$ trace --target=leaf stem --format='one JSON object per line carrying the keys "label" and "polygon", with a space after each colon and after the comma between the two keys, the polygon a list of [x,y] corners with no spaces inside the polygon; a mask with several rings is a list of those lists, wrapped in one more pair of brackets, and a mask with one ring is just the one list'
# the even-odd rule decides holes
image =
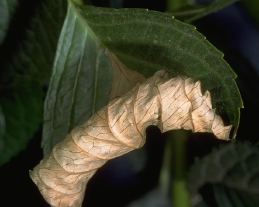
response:
{"label": "leaf stem", "polygon": [[170,142],[172,153],[172,202],[174,207],[188,207],[190,206],[190,202],[189,195],[186,188],[186,155],[185,144],[189,134],[189,132],[184,130],[177,130],[170,133],[171,137]]}
{"label": "leaf stem", "polygon": [[183,130],[175,130],[177,131],[172,131],[168,133],[168,137],[164,152],[163,162],[160,174],[159,183],[159,188],[161,196],[168,197],[171,193],[172,201],[172,206],[177,207],[190,207],[190,203],[189,194],[186,189],[186,156],[185,143],[189,135],[189,131]]}

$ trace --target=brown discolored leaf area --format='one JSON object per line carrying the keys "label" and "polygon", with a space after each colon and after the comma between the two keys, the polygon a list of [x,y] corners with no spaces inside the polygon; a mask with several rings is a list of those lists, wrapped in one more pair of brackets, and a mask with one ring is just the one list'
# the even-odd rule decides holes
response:
{"label": "brown discolored leaf area", "polygon": [[113,71],[113,79],[112,86],[109,99],[111,100],[116,97],[122,96],[123,95],[134,87],[139,83],[145,82],[146,78],[144,76],[136,71],[130,69],[126,66],[112,53],[107,50],[107,53],[111,62],[112,67]]}
{"label": "brown discolored leaf area", "polygon": [[34,169],[30,174],[31,177],[36,184],[46,200],[51,206],[66,207],[77,207],[81,206],[87,182],[100,167],[110,159],[117,157],[135,149],[140,148],[145,142],[145,131],[148,126],[153,125],[158,126],[162,132],[181,128],[195,132],[213,132],[218,139],[228,140],[231,126],[224,126],[223,122],[220,117],[215,114],[215,110],[212,108],[210,94],[208,91],[202,96],[200,82],[196,82],[191,78],[180,76],[173,78],[166,71],[162,70],[157,72],[154,76],[139,84],[127,93],[121,97],[113,99],[108,105],[100,110],[95,114],[84,124],[73,129],[66,139],[54,147],[50,156],[42,160]]}

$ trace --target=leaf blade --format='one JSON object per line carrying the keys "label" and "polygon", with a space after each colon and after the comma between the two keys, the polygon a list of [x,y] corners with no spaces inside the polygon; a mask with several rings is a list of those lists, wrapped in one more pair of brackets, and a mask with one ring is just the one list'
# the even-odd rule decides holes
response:
{"label": "leaf blade", "polygon": [[[84,123],[87,119],[91,117],[94,112],[104,106],[108,101],[112,76],[110,63],[108,57],[106,56],[105,49],[96,42],[88,31],[84,29],[83,24],[79,18],[75,13],[74,6],[70,3],[67,15],[60,38],[53,70],[52,78],[46,99],[45,106],[43,133],[42,145],[44,149],[44,156],[47,156],[54,145],[64,139],[70,130],[77,125]],[[70,86],[72,88],[71,93],[67,93]],[[105,87],[105,91],[101,89]],[[62,110],[66,111],[63,114]],[[73,80],[76,80],[74,84]]]}
{"label": "leaf blade", "polygon": [[[140,9],[119,9],[101,8],[89,6],[82,6],[69,2],[70,13],[68,13],[67,20],[72,22],[65,24],[61,38],[66,39],[66,42],[72,41],[72,48],[76,39],[65,37],[66,31],[68,35],[78,30],[79,32],[74,34],[82,42],[87,41],[79,34],[84,32],[89,33],[92,39],[89,44],[93,43],[99,47],[108,50],[115,55],[127,67],[136,71],[147,77],[151,76],[158,70],[165,69],[175,76],[180,74],[193,77],[197,80],[201,80],[203,92],[209,90],[212,96],[213,106],[219,114],[226,113],[234,127],[234,137],[238,127],[239,121],[239,109],[243,104],[234,79],[236,75],[222,58],[222,53],[214,48],[206,39],[191,26],[172,19],[170,15],[157,12]],[[56,142],[63,140],[66,135],[75,125],[87,120],[96,109],[92,107],[96,100],[102,107],[107,103],[108,99],[107,97],[103,99],[96,99],[95,97],[89,107],[84,109],[82,104],[73,104],[68,100],[70,106],[70,110],[75,110],[76,107],[80,107],[82,114],[85,114],[85,118],[78,117],[72,120],[72,118],[58,117],[57,113],[58,109],[54,107],[54,101],[50,101],[53,106],[45,105],[45,122],[52,122],[52,125],[44,124],[43,143],[45,149],[47,149],[44,154],[47,155]],[[55,67],[62,72],[62,67],[69,69],[64,63],[57,63],[59,53],[66,52],[67,57],[74,58],[68,55],[69,48],[60,48],[65,41],[60,39],[60,47],[57,53]],[[54,88],[55,92],[49,92],[46,103],[50,97],[60,97],[58,86],[54,86],[49,89],[50,91]],[[106,85],[101,89],[106,96],[109,92],[112,83],[108,81]],[[52,79],[55,85],[54,81],[62,81],[61,72],[56,79],[54,71]],[[72,29],[76,24],[78,28],[69,30],[68,24]],[[60,130],[56,130],[54,125],[53,124],[57,124]],[[79,62],[74,56],[75,64],[79,64]],[[48,110],[57,115],[49,115]],[[86,63],[93,66],[94,68],[96,63]],[[93,81],[91,87],[95,87],[95,81]],[[110,66],[110,62],[106,59],[106,63]],[[92,50],[93,53],[97,54],[97,50]],[[55,129],[57,134],[51,134]],[[83,49],[78,47],[81,52],[83,54]],[[86,66],[82,67],[79,66],[83,71]],[[72,117],[75,112],[70,112]],[[87,97],[90,94],[84,93]],[[89,110],[93,112],[87,114]],[[62,119],[66,121],[62,124]],[[51,121],[57,117],[57,120]],[[50,140],[56,140],[51,143]]]}
{"label": "leaf blade", "polygon": [[0,134],[0,166],[8,162],[12,157],[16,155],[22,150],[24,150],[28,142],[38,128],[42,120],[42,110],[43,102],[42,98],[44,94],[33,87],[31,90],[25,90],[21,89],[14,92],[9,93],[9,96],[0,96],[0,102],[3,112],[3,116],[5,123],[4,129],[4,133]]}
{"label": "leaf blade", "polygon": [[[243,201],[244,206],[250,206],[249,203],[259,204],[258,194],[259,195],[258,185],[259,181],[258,177],[259,170],[256,164],[259,159],[259,153],[258,148],[246,142],[233,142],[219,148],[195,163],[189,175],[188,188],[193,197],[197,196],[199,189],[206,184],[213,185],[215,195],[217,204],[220,206],[227,203],[233,204],[233,206],[238,206],[233,202],[234,196]],[[242,207],[242,202],[238,204]],[[224,195],[224,201],[222,196],[222,195]]]}
{"label": "leaf blade", "polygon": [[118,9],[100,8],[88,6],[77,6],[78,10],[89,28],[90,27],[97,39],[119,58],[126,66],[143,74],[148,78],[155,72],[160,69],[165,69],[175,76],[180,74],[193,77],[197,80],[201,80],[203,92],[209,90],[212,95],[213,107],[216,108],[218,113],[227,113],[231,123],[234,127],[233,136],[234,137],[239,124],[239,117],[240,115],[239,108],[244,106],[238,89],[234,80],[237,76],[223,59],[223,54],[215,48],[199,33],[191,26],[172,19],[170,15],[157,12],[140,9]]}
{"label": "leaf blade", "polygon": [[[1,63],[1,67],[7,68],[1,71],[1,87],[4,88],[10,87],[14,88],[23,86],[26,87],[27,82],[30,87],[30,81],[36,81],[43,86],[45,79],[49,77],[51,72],[53,62],[58,38],[63,22],[66,11],[66,2],[62,0],[56,1],[44,0],[35,8],[33,8],[31,12],[21,23],[18,19],[23,17],[24,13],[19,13],[14,22],[14,29],[10,33],[1,50],[1,54],[2,58]],[[24,5],[21,5],[21,9],[24,9]]]}
{"label": "leaf blade", "polygon": [[31,11],[30,18],[25,19],[30,22],[22,21],[21,25],[17,24],[15,28],[23,28],[21,36],[12,34],[16,31],[12,31],[1,48],[1,86],[0,90],[1,94],[1,104],[3,108],[3,118],[6,122],[3,128],[3,132],[0,138],[0,152],[6,156],[1,156],[0,164],[4,164],[7,162],[20,151],[24,149],[30,138],[32,138],[42,120],[43,98],[44,98],[43,87],[44,82],[49,75],[52,67],[52,62],[54,58],[54,53],[60,29],[63,23],[62,17],[64,12],[65,0],[55,1],[45,0],[35,10]]}

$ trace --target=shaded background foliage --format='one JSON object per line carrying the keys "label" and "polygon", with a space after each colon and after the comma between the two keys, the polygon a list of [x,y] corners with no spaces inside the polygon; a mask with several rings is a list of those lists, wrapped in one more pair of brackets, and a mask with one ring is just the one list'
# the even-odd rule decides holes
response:
{"label": "shaded background foliage", "polygon": [[[248,140],[253,143],[258,142],[257,133],[257,122],[251,121],[251,115],[254,117],[259,117],[259,94],[258,90],[259,86],[258,78],[259,68],[257,54],[259,54],[259,35],[258,22],[251,16],[243,2],[238,2],[218,12],[207,16],[194,22],[193,23],[202,34],[217,48],[225,54],[224,58],[238,75],[237,82],[241,92],[245,107],[241,112],[241,120],[237,138],[239,140]],[[85,206],[102,206],[108,203],[116,207],[124,206],[133,200],[139,198],[146,193],[157,186],[162,161],[166,135],[161,135],[159,131],[153,127],[148,130],[148,135],[147,143],[143,149],[136,152],[139,158],[134,159],[134,154],[124,156],[111,161],[97,172],[97,173],[90,182],[84,203]],[[28,170],[33,168],[43,156],[40,149],[39,151],[42,129],[40,128],[24,150],[0,168],[0,176],[2,180],[1,184],[4,191],[2,195],[3,203],[9,203],[9,206],[16,206],[16,200],[14,196],[18,196],[20,205],[33,206],[48,206],[28,176]],[[37,9],[42,7],[43,0],[37,1],[19,1],[12,23],[4,42],[1,46],[1,68],[5,68],[5,64],[16,54],[20,47],[31,47],[25,43],[17,47],[17,43],[29,32],[23,28],[28,28],[28,24],[32,24],[31,17],[37,13]],[[212,151],[212,148],[217,146],[223,142],[216,140],[211,136],[207,134],[202,135],[192,134],[186,144],[188,155],[188,168],[194,163],[194,157],[202,157]],[[33,77],[26,77],[26,73],[19,72],[17,67],[13,66],[8,66],[12,68],[11,73],[6,76],[3,70],[1,69],[1,81],[1,94],[10,95],[13,91],[6,91],[5,86],[11,84],[15,89],[15,85],[23,85],[23,92],[32,86],[23,84],[24,80],[32,79],[38,83],[42,98],[42,105],[44,97],[44,90],[39,83],[46,81],[50,71],[47,71],[45,77],[38,77],[37,73]],[[130,7],[139,7],[162,11],[166,10],[166,1],[125,1],[117,3],[114,1],[93,1],[91,2],[97,6]],[[55,46],[59,33],[48,35],[53,37],[53,55],[55,52]],[[207,196],[211,186],[205,186],[201,191]],[[60,15],[65,15],[64,9],[61,13],[59,6],[56,10],[60,11]],[[52,55],[42,54],[46,57],[55,57]],[[53,59],[50,58],[49,63],[52,66]],[[31,67],[25,64],[24,67],[29,69]],[[44,70],[45,66],[43,64],[40,70]],[[62,20],[59,25],[61,30]],[[34,60],[40,63],[40,59]],[[38,126],[42,120],[38,120]],[[28,62],[32,61],[29,56]],[[67,7],[63,5],[63,9]],[[15,77],[18,73],[18,78]]]}

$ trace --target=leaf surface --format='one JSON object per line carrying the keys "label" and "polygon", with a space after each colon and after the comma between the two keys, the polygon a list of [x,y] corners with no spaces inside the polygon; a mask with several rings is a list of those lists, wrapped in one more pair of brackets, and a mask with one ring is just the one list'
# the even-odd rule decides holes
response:
{"label": "leaf surface", "polygon": [[239,108],[244,106],[235,82],[236,75],[229,66],[223,59],[223,54],[210,44],[201,34],[197,32],[193,26],[185,24],[173,19],[170,15],[154,11],[150,11],[141,9],[119,9],[101,8],[89,6],[78,6],[77,8],[85,22],[92,31],[97,39],[111,52],[117,56],[119,60],[129,68],[137,71],[147,77],[149,77],[159,70],[164,69],[174,76],[181,74],[188,76],[201,81],[203,92],[209,90],[212,96],[212,104],[219,114],[227,114],[231,124],[234,126],[234,137],[239,123]]}
{"label": "leaf surface", "polygon": [[0,166],[8,162],[10,158],[14,156],[26,148],[27,143],[34,134],[39,127],[42,120],[43,91],[35,90],[32,85],[32,90],[25,90],[21,89],[14,92],[6,91],[9,95],[0,97],[0,102],[2,110],[1,122],[0,145]]}
{"label": "leaf surface", "polygon": [[44,155],[47,156],[54,145],[63,140],[66,136],[74,127],[83,123],[93,115],[96,111],[102,107],[108,102],[112,79],[111,64],[105,51],[106,49],[96,41],[91,33],[86,29],[83,21],[79,18],[73,5],[70,4],[65,22],[60,36],[54,65],[52,77],[46,99],[44,113],[43,139],[42,144],[44,151]]}
{"label": "leaf surface", "polygon": [[194,132],[212,132],[218,139],[228,140],[231,126],[224,126],[223,122],[211,107],[211,101],[209,92],[202,95],[199,81],[196,82],[191,78],[180,76],[172,78],[168,72],[161,70],[156,73],[144,82],[135,86],[134,88],[119,98],[115,98],[107,105],[99,110],[89,119],[84,124],[77,126],[68,134],[64,140],[55,145],[50,155],[42,160],[30,173],[31,178],[38,187],[43,196],[51,206],[65,207],[70,206],[76,207],[82,205],[86,185],[95,172],[99,168],[109,160],[139,148],[143,146],[146,140],[146,128],[151,125],[157,126],[163,132],[178,129],[192,130]]}
{"label": "leaf surface", "polygon": [[[50,76],[52,67],[57,45],[58,38],[62,27],[66,12],[66,1],[61,0],[57,1],[46,0],[37,5],[24,20],[24,22],[19,21],[19,17],[23,19],[23,16],[16,16],[16,21],[12,22],[16,25],[9,35],[7,40],[1,49],[1,53],[2,59],[0,63],[5,70],[1,70],[1,87],[4,88],[10,87],[15,88],[23,87],[31,86],[31,81],[37,81],[41,87],[46,79]],[[21,5],[22,9],[24,9],[24,5]],[[22,12],[20,15],[24,15]]]}
{"label": "leaf surface", "polygon": [[259,156],[259,152],[258,148],[247,143],[239,142],[232,142],[213,152],[195,163],[190,173],[188,184],[188,188],[193,198],[199,194],[199,190],[206,184],[212,185],[217,206],[235,206],[239,207],[248,206],[259,206],[259,170],[258,166]]}
{"label": "leaf surface", "polygon": [[156,71],[164,69],[174,76],[181,74],[201,81],[203,94],[207,89],[211,92],[213,108],[216,108],[218,114],[227,114],[228,122],[233,125],[233,137],[235,136],[239,121],[239,109],[243,104],[235,81],[236,75],[222,58],[223,54],[216,49],[192,26],[185,24],[173,19],[170,15],[158,12],[141,9],[114,9],[80,5],[70,2],[67,16],[59,42],[52,79],[45,105],[45,116],[43,139],[44,154],[48,155],[52,147],[58,142],[64,139],[67,133],[76,125],[85,122],[96,110],[108,103],[111,88],[123,89],[110,95],[111,98],[130,89],[124,85],[131,85],[130,81],[125,84],[116,84],[117,80],[114,69],[114,56],[121,72],[124,66],[143,75],[147,78],[153,75]]}
{"label": "leaf surface", "polygon": [[[47,0],[39,4],[37,8],[31,11],[30,18],[27,19],[22,16],[20,18],[24,18],[24,21],[13,21],[15,30],[9,33],[7,38],[1,48],[1,59],[0,63],[1,71],[0,82],[1,104],[3,112],[2,119],[6,121],[0,123],[3,132],[0,136],[0,154],[5,154],[0,159],[0,165],[7,162],[21,150],[25,149],[27,143],[33,136],[42,121],[43,101],[44,97],[43,88],[43,84],[50,75],[58,38],[64,19],[66,8],[66,2],[62,0],[56,1]],[[25,23],[25,20],[30,21]],[[19,28],[22,28],[20,32]]]}
{"label": "leaf surface", "polygon": [[112,87],[110,93],[109,99],[111,100],[116,97],[120,97],[126,93],[131,89],[138,83],[142,83],[146,78],[141,74],[135,71],[130,69],[118,60],[118,59],[114,54],[110,53],[109,54],[109,58],[111,62],[112,66],[112,72],[113,76]]}

